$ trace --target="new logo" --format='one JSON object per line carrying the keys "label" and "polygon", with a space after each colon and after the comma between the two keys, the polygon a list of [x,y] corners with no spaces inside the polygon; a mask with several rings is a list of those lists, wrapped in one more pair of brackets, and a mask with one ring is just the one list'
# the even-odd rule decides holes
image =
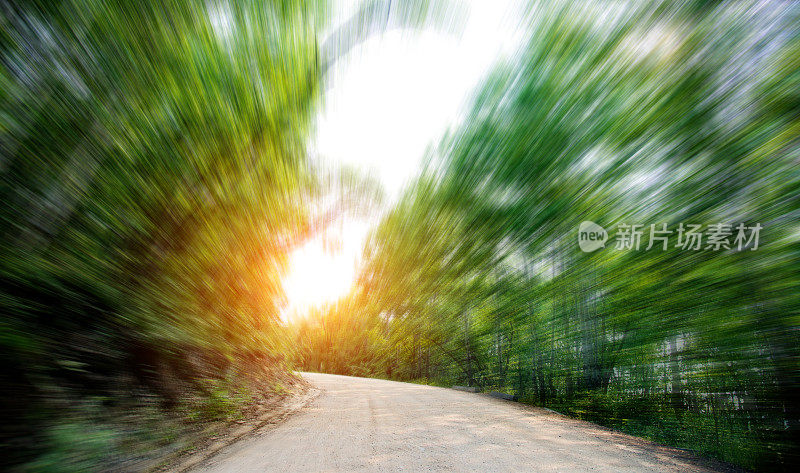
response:
{"label": "new logo", "polygon": [[585,221],[580,224],[578,234],[578,243],[581,250],[588,253],[604,247],[609,235],[604,228],[591,221]]}

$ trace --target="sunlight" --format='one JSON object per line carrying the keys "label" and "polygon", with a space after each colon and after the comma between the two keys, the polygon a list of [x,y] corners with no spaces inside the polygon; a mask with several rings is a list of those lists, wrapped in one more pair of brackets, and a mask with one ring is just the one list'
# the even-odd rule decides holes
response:
{"label": "sunlight", "polygon": [[350,222],[332,230],[327,236],[315,238],[291,253],[289,270],[284,280],[284,287],[288,303],[284,311],[284,319],[305,313],[311,308],[333,302],[347,294],[354,282],[362,245],[369,227],[366,223],[356,222]]}
{"label": "sunlight", "polygon": [[307,244],[292,253],[289,272],[285,284],[286,295],[289,301],[289,307],[288,312],[301,311],[333,301],[345,294],[352,284],[355,273],[355,261],[340,253],[333,253],[325,249],[322,241],[318,239]]}

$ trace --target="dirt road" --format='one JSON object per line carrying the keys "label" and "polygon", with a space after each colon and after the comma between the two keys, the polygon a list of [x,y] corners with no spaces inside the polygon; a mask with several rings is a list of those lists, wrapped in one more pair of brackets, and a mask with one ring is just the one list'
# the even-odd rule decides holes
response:
{"label": "dirt road", "polygon": [[665,448],[637,438],[609,431],[591,424],[569,419],[549,411],[455,390],[380,380],[320,374],[303,374],[323,392],[316,400],[282,424],[228,447],[197,470],[201,472],[329,472],[352,471],[376,472],[463,471],[499,472],[516,471],[658,471],[716,471],[713,464],[701,461],[682,451]]}

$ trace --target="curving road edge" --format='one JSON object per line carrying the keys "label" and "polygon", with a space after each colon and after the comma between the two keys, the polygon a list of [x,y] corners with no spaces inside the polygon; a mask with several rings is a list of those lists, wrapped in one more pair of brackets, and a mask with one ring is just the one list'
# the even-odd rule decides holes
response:
{"label": "curving road edge", "polygon": [[484,472],[531,471],[634,471],[639,472],[732,471],[724,465],[701,459],[683,450],[664,447],[648,441],[563,416],[547,410],[450,389],[373,379],[303,372],[304,377],[322,391],[321,395],[283,423],[253,435],[226,448],[193,471],[204,472],[321,472],[480,471]]}

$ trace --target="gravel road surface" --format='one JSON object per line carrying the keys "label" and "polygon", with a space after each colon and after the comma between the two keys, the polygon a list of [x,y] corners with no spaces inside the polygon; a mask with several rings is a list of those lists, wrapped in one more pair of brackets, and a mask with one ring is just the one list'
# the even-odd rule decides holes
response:
{"label": "gravel road surface", "polygon": [[592,424],[567,418],[546,410],[455,390],[381,380],[311,373],[303,373],[304,377],[322,391],[319,397],[286,421],[227,447],[196,470],[202,472],[401,472],[478,471],[482,472],[535,471],[637,471],[667,472],[678,471],[720,471],[720,465],[700,460],[684,451],[662,447],[638,438],[610,431]]}

